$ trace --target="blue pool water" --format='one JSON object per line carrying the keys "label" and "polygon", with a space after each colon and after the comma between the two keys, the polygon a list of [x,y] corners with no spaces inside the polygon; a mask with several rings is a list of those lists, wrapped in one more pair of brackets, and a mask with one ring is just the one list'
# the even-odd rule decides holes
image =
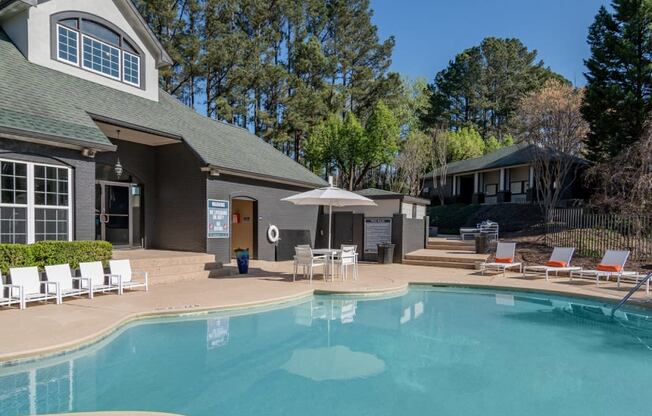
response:
{"label": "blue pool water", "polygon": [[414,287],[404,295],[386,299],[318,297],[272,310],[238,315],[212,314],[193,317],[153,320],[129,326],[91,348],[17,367],[0,368],[0,415],[6,416],[92,410],[151,410],[193,415],[329,415],[530,415],[650,415],[649,386],[652,375],[652,319],[640,311],[620,315],[620,321],[605,319],[599,303],[535,294],[424,287]]}

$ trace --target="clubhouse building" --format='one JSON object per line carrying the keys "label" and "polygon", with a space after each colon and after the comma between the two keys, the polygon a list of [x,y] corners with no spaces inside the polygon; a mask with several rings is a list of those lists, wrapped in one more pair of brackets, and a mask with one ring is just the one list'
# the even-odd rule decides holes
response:
{"label": "clubhouse building", "polygon": [[269,225],[276,225],[284,235],[309,235],[314,244],[319,211],[318,207],[295,206],[279,201],[286,195],[325,185],[324,181],[247,130],[202,116],[158,88],[159,69],[173,63],[130,0],[0,0],[0,243],[30,243],[43,240],[106,240],[118,247],[181,250],[215,254],[218,261],[228,261],[237,247],[249,248],[255,259],[275,260],[276,247],[267,237]]}

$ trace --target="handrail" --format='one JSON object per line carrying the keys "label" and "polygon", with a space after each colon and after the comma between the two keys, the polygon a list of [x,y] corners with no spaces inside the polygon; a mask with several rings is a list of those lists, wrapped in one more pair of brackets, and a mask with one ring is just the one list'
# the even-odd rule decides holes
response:
{"label": "handrail", "polygon": [[652,279],[652,272],[650,272],[634,286],[612,310],[611,314],[612,318],[614,316],[616,311],[621,308],[638,289],[649,280]]}

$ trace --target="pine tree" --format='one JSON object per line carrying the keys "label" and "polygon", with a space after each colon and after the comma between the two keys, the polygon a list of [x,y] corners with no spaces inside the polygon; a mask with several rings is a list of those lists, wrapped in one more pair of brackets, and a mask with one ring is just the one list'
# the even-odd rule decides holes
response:
{"label": "pine tree", "polygon": [[611,13],[602,6],[589,30],[588,41],[591,48],[591,57],[585,61],[588,70],[586,74],[587,84],[582,113],[590,126],[590,132],[587,139],[588,157],[592,160],[600,162],[619,154],[642,137],[646,120],[650,114],[652,103],[650,96],[652,92],[652,0],[614,0],[612,5],[615,12]]}

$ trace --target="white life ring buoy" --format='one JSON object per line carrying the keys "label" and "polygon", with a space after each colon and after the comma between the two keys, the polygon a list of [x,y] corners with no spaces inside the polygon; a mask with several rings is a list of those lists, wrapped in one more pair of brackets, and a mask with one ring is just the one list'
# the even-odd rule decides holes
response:
{"label": "white life ring buoy", "polygon": [[275,243],[279,241],[280,239],[280,235],[278,227],[275,226],[270,224],[267,231],[267,236],[270,243]]}

